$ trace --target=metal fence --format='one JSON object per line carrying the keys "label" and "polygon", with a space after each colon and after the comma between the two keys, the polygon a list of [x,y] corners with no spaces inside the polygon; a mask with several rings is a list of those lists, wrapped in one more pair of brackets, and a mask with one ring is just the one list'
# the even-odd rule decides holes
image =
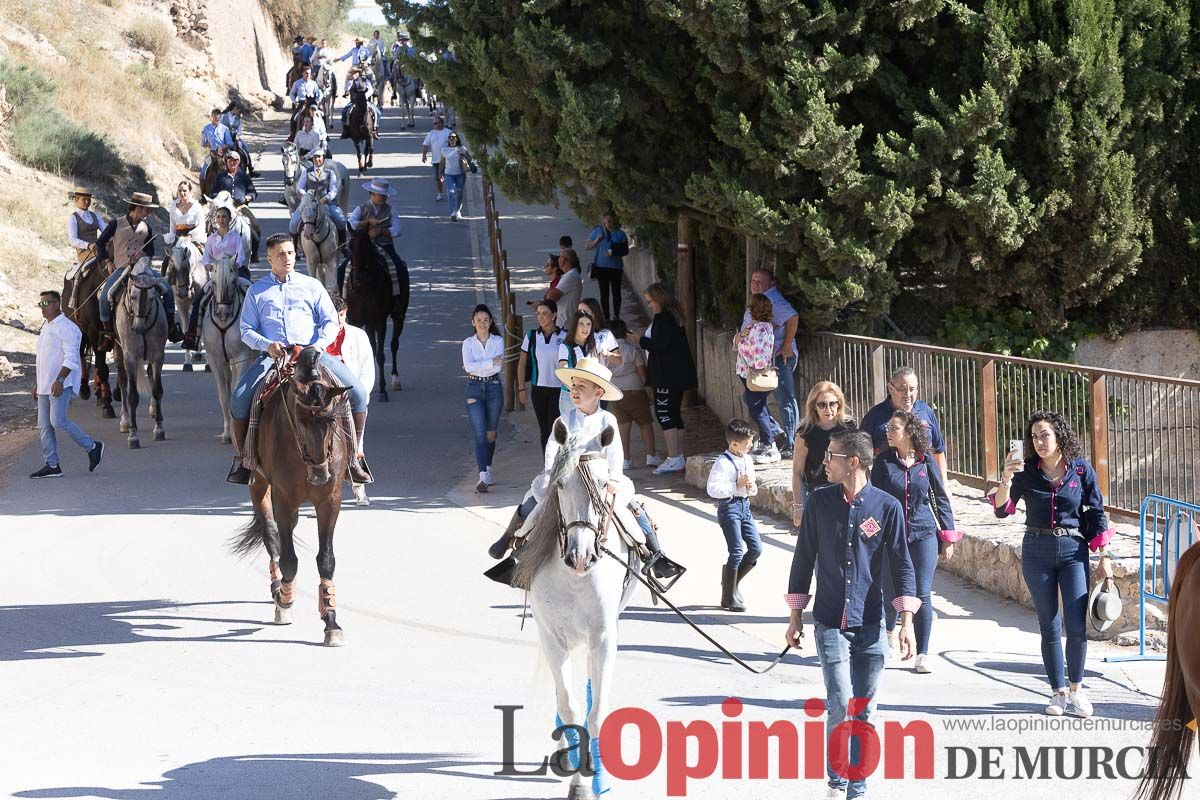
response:
{"label": "metal fence", "polygon": [[799,336],[797,382],[801,394],[818,379],[838,382],[858,417],[886,397],[887,378],[900,366],[912,366],[918,377],[921,398],[935,410],[945,433],[949,471],[958,479],[982,485],[997,482],[1008,440],[1023,437],[1025,420],[1036,410],[1056,410],[1066,416],[1083,443],[1085,453],[1094,466],[1110,509],[1136,515],[1143,497],[1151,493],[1196,499],[1200,485],[1200,381],[1186,380],[849,335],[817,333]]}

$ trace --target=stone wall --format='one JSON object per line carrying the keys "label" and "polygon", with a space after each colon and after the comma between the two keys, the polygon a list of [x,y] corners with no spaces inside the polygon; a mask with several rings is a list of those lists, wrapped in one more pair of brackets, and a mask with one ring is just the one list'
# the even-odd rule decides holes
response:
{"label": "stone wall", "polygon": [[1076,358],[1081,364],[1150,375],[1157,375],[1200,380],[1200,333],[1194,330],[1161,329],[1157,330],[1145,330],[1127,334],[1116,340],[1096,336],[1082,340],[1076,351]]}

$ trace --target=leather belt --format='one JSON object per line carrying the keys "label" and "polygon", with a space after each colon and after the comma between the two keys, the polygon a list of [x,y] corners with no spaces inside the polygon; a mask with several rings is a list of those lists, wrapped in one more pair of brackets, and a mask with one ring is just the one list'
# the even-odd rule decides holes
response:
{"label": "leather belt", "polygon": [[1056,537],[1073,536],[1080,536],[1079,530],[1075,528],[1060,527],[1046,528],[1028,526],[1026,530],[1042,535],[1052,535]]}
{"label": "leather belt", "polygon": [[486,382],[499,381],[499,375],[488,376],[484,377],[478,376],[472,374],[468,374],[468,378],[473,381],[482,382]]}

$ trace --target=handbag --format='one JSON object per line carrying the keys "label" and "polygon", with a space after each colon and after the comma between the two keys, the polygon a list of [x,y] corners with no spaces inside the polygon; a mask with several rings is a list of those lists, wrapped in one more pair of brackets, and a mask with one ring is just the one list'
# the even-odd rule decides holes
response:
{"label": "handbag", "polygon": [[[946,530],[938,514],[937,500],[931,479],[928,489],[930,509],[938,529],[937,531]],[[939,558],[943,553],[946,544],[936,532]]]}
{"label": "handbag", "polygon": [[778,386],[778,373],[774,367],[768,367],[763,369],[750,369],[747,378],[747,386],[751,391],[758,392],[763,392],[774,391]]}

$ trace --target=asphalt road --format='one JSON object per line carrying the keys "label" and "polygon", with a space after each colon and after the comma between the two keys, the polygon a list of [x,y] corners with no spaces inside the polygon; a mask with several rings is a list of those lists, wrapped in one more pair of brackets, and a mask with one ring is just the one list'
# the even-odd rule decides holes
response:
{"label": "asphalt road", "polygon": [[[478,178],[472,179],[465,222],[450,222],[418,153],[428,117],[412,132],[385,125],[374,174],[392,180],[405,232],[398,249],[409,264],[414,290],[400,357],[403,388],[387,405],[372,400],[366,449],[377,477],[369,510],[344,506],[336,539],[339,616],[348,645],[327,650],[316,610],[315,523],[305,515],[294,626],[272,626],[265,554],[238,561],[226,544],[249,514],[246,490],[224,483],[231,448],[218,442],[219,413],[210,375],[180,372],[181,355],[173,348],[164,406],[168,439],[128,451],[114,421],[101,420],[91,404],[77,403],[72,416],[109,445],[102,471],[88,476],[83,453],[63,444],[63,480],[31,482],[16,474],[1,494],[4,580],[0,581],[0,796],[186,800],[300,798],[545,798],[566,796],[557,777],[497,777],[504,751],[501,705],[516,706],[514,754],[525,768],[549,752],[554,698],[531,620],[521,631],[522,597],[479,576],[490,563],[484,552],[534,469],[528,414],[507,418],[502,433],[496,492],[477,497],[458,355],[472,308],[491,282],[477,261],[483,229]],[[1032,614],[953,580],[938,580],[943,662],[933,677],[889,668],[880,694],[881,720],[929,720],[936,740],[934,781],[901,780],[874,779],[871,797],[986,798],[1051,798],[1071,789],[1096,800],[1127,797],[1133,784],[1119,779],[980,780],[946,780],[950,747],[1001,747],[995,755],[1012,778],[1018,746],[1145,745],[1162,666],[1089,664],[1089,682],[1105,731],[1070,723],[1055,731],[950,731],[961,720],[1038,723],[1043,693]],[[804,722],[802,700],[824,695],[811,649],[762,678],[736,668],[641,593],[623,619],[615,703],[649,709],[665,731],[666,721],[728,721],[719,704],[731,694],[746,704],[739,720]],[[738,618],[710,610],[716,587],[699,580],[680,585],[676,599],[703,613],[711,627],[727,644],[761,666],[776,651],[782,634],[780,583],[794,539],[774,528],[751,613]],[[699,575],[715,573],[722,552],[708,506],[662,479],[646,481],[668,533],[668,547]],[[687,782],[687,797],[818,797],[825,791],[820,780],[724,780]],[[270,203],[279,187],[279,159],[267,153],[257,211],[268,233],[284,226],[285,208]],[[667,797],[666,759],[642,782],[617,781],[612,797]],[[39,453],[31,448],[19,466],[36,469]],[[695,743],[674,770],[697,761]],[[629,762],[638,737],[626,732]],[[348,142],[334,150],[350,164]],[[352,197],[365,197],[356,178]]]}

